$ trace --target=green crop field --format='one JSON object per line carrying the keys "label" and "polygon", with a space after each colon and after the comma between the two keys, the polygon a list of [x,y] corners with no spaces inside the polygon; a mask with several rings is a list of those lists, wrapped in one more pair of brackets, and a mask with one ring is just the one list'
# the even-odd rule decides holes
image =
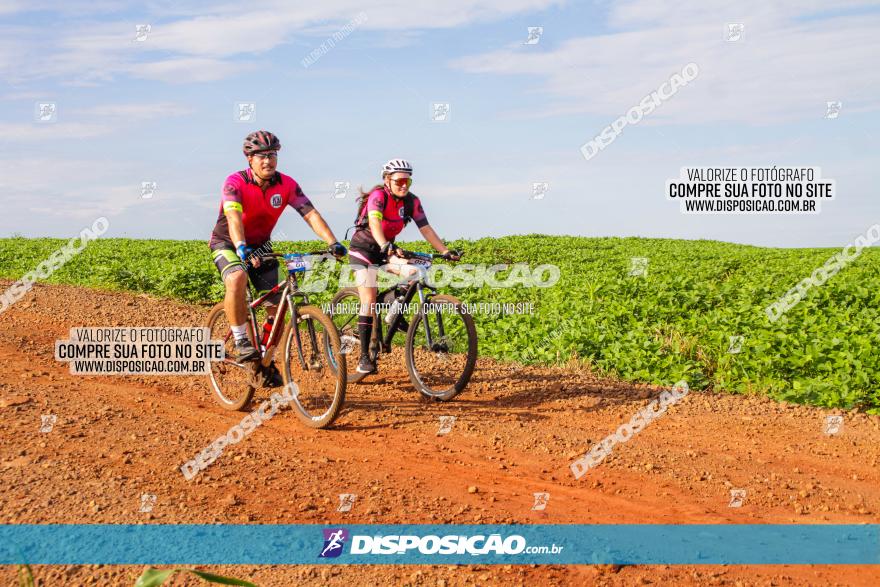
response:
{"label": "green crop field", "polygon": [[[692,389],[714,389],[738,393],[760,393],[790,401],[880,413],[880,251],[868,249],[823,285],[811,288],[803,300],[774,323],[763,310],[828,260],[838,249],[773,249],[716,242],[662,239],[558,237],[531,235],[452,242],[467,253],[462,263],[556,265],[562,270],[559,282],[553,287],[445,288],[466,302],[534,303],[534,314],[476,315],[481,356],[546,364],[579,360],[599,372],[629,380],[668,385],[684,378]],[[47,282],[143,292],[194,302],[217,301],[223,289],[204,241],[99,239],[53,274]],[[0,239],[0,277],[16,279],[35,268],[65,242],[58,239]],[[314,242],[276,243],[276,251],[303,251],[321,248]],[[648,258],[647,273],[638,277],[630,275],[631,257]],[[730,337],[743,336],[739,352],[731,352]],[[334,288],[313,298],[315,302],[328,302]],[[428,250],[424,241],[403,244],[414,250]]]}

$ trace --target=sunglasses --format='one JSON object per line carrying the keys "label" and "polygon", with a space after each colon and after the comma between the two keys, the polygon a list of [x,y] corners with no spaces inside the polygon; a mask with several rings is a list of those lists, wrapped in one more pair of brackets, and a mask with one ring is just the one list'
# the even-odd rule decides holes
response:
{"label": "sunglasses", "polygon": [[394,184],[399,187],[410,187],[412,184],[412,177],[408,178],[400,178],[394,179],[393,177],[390,181]]}
{"label": "sunglasses", "polygon": [[278,155],[278,151],[270,151],[268,152],[255,153],[253,156],[260,159],[277,159]]}

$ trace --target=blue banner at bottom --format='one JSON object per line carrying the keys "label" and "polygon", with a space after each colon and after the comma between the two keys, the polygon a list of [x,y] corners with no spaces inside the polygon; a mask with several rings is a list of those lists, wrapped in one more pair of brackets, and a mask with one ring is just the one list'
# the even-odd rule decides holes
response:
{"label": "blue banner at bottom", "polygon": [[0,525],[0,564],[146,564],[150,565],[207,564],[646,564],[880,564],[880,525],[357,525]]}

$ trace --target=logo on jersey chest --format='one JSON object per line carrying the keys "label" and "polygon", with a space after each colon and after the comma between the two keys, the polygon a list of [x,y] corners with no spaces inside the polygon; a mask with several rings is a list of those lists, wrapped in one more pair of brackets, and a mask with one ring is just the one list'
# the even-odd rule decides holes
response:
{"label": "logo on jersey chest", "polygon": [[279,194],[275,194],[271,196],[270,201],[271,206],[275,208],[280,208],[282,205],[282,196]]}

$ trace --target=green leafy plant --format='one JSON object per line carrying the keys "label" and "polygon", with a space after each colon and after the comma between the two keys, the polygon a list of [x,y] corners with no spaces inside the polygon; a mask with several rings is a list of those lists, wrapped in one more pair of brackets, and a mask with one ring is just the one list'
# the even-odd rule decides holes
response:
{"label": "green leafy plant", "polygon": [[[466,251],[462,263],[494,265],[502,263],[553,264],[560,268],[561,279],[550,288],[493,288],[488,285],[464,289],[446,288],[467,303],[533,303],[534,314],[474,314],[481,356],[527,363],[552,364],[574,360],[593,370],[630,381],[669,385],[685,377],[693,390],[711,388],[738,393],[758,393],[795,402],[880,413],[880,354],[875,350],[880,340],[880,249],[864,248],[858,258],[821,286],[811,288],[803,300],[772,324],[764,310],[840,249],[774,249],[710,241],[633,238],[590,238],[565,236],[523,235],[452,242],[449,246]],[[51,276],[47,282],[139,292],[191,302],[207,302],[221,300],[224,290],[204,241],[98,239]],[[0,278],[17,279],[37,266],[65,242],[61,239],[0,239]],[[275,242],[275,251],[308,251],[324,247],[316,241]],[[335,271],[327,291],[309,295],[314,303],[328,303],[336,290],[338,275]],[[648,257],[647,273],[641,277],[628,275],[633,257]],[[729,336],[743,336],[742,349],[737,354],[728,352]],[[400,244],[412,250],[431,250],[427,243],[420,241]],[[510,268],[497,274],[500,281],[511,272]]]}
{"label": "green leafy plant", "polygon": [[160,570],[153,568],[146,569],[135,583],[135,587],[157,587],[161,585],[174,574],[180,572],[186,572],[195,575],[208,582],[211,583],[249,587],[258,587],[254,584],[240,579],[222,576],[193,569],[181,568],[177,568]]}
{"label": "green leafy plant", "polygon": [[35,587],[35,582],[34,577],[30,565],[18,565],[18,581],[19,587]]}

